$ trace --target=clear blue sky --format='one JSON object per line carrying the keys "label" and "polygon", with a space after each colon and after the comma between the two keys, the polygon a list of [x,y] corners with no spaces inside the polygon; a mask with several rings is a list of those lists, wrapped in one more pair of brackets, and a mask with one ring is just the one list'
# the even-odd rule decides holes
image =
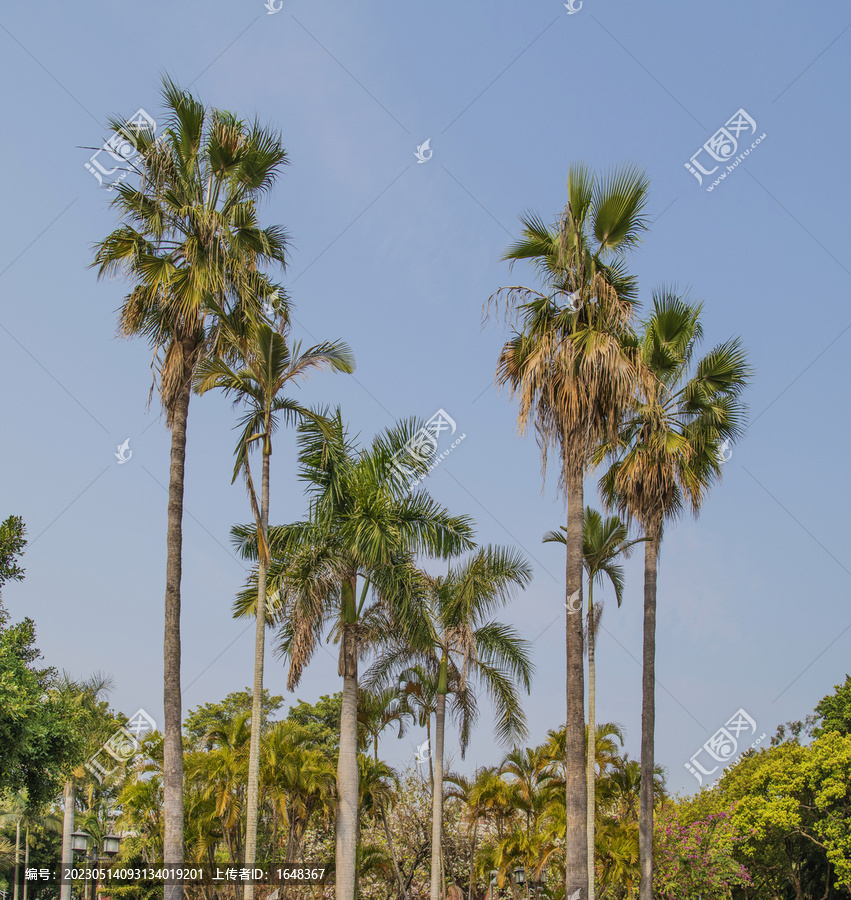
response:
{"label": "clear blue sky", "polygon": [[[4,85],[0,338],[4,391],[1,515],[21,514],[29,529],[25,583],[7,586],[4,599],[15,617],[33,616],[46,662],[82,676],[99,669],[115,676],[114,707],[162,716],[161,658],[168,436],[155,405],[148,412],[149,349],[113,336],[124,284],[95,281],[90,246],[116,225],[113,211],[84,164],[106,136],[105,119],[143,109],[158,118],[160,76],[166,71],[206,102],[279,127],[292,163],[263,209],[264,221],[283,224],[294,238],[287,283],[296,306],[296,337],[348,340],[358,357],[356,376],[318,376],[302,391],[304,401],[340,403],[353,431],[367,438],[397,418],[447,410],[467,437],[429,479],[431,491],[452,510],[475,517],[480,541],[520,545],[535,562],[535,582],[505,613],[534,644],[537,675],[528,707],[532,742],[562,721],[564,708],[563,571],[560,551],[540,537],[565,519],[552,479],[541,493],[537,445],[516,435],[514,405],[492,387],[495,360],[506,331],[492,322],[481,328],[481,305],[498,286],[534,277],[498,261],[528,207],[550,218],[563,207],[568,164],[582,158],[598,168],[632,160],[650,174],[652,227],[633,262],[645,304],[654,285],[676,283],[704,302],[705,346],[741,334],[757,373],[747,397],[752,421],[698,521],[670,526],[662,551],[659,585],[657,755],[676,791],[697,786],[683,764],[741,706],[771,735],[779,722],[802,717],[850,671],[851,629],[846,410],[851,319],[847,168],[850,13],[847,2],[718,5],[588,0],[571,16],[561,2],[409,3],[287,0],[271,15],[261,1],[47,3],[7,3],[0,14],[0,68]],[[230,486],[233,412],[220,397],[208,396],[191,404],[187,466],[183,596],[185,710],[221,697],[251,681],[253,626],[230,618],[230,604],[245,570],[229,551],[229,527],[249,517],[243,486]],[[623,723],[630,754],[639,754],[642,561],[634,558],[622,609],[609,597],[598,653],[598,719]],[[703,190],[684,164],[741,107],[767,136],[713,192]],[[305,509],[294,470],[293,435],[283,435],[274,458],[272,519],[294,521]],[[307,701],[338,689],[335,647],[319,652],[297,692]],[[465,766],[498,759],[485,708]],[[409,764],[422,735],[381,745],[391,764]],[[281,664],[270,657],[266,684],[284,693]],[[113,453],[128,436],[133,458],[120,466]],[[434,155],[421,165],[413,154],[427,138]]]}

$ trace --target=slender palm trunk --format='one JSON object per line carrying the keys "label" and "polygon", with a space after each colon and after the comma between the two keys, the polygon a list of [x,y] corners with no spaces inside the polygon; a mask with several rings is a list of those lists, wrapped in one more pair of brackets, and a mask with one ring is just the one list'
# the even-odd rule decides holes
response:
{"label": "slender palm trunk", "polygon": [[[75,806],[75,787],[73,778],[69,778],[64,787],[63,794],[64,807],[61,863],[63,867],[71,867],[73,862],[73,854],[71,848],[71,835],[74,830]],[[63,881],[60,887],[60,900],[71,900],[71,884]]]}
{"label": "slender palm trunk", "polygon": [[[25,872],[29,867],[29,827],[27,827],[25,833],[25,861],[24,866]],[[28,884],[26,878],[25,878],[23,886],[23,900],[27,900],[28,892]]]}
{"label": "slender palm trunk", "polygon": [[445,655],[441,661],[440,672],[436,698],[436,711],[433,794],[432,805],[432,832],[431,865],[430,900],[440,900],[441,890],[441,861],[443,806],[443,758],[446,698],[447,661]]}
{"label": "slender palm trunk", "polygon": [[[182,522],[187,421],[191,388],[191,369],[186,365],[174,409],[172,431],[167,523],[167,552],[164,636],[164,712],[163,775],[164,863],[170,867],[182,867],[184,859],[183,827],[184,823],[181,671],[181,636],[180,631],[182,556]],[[180,900],[183,895],[182,883],[165,883],[163,900]],[[186,346],[183,353],[191,353],[195,350]]]}
{"label": "slender palm trunk", "polygon": [[478,817],[474,821],[470,859],[467,900],[473,900],[473,887],[475,875],[475,856],[477,839]]}
{"label": "slender palm trunk", "polygon": [[[246,810],[247,820],[246,825],[245,866],[251,868],[255,865],[258,816],[260,752],[266,621],[266,597],[267,563],[265,554],[260,553],[258,559],[258,589],[257,593],[253,691]],[[262,468],[261,509],[260,527],[264,545],[267,545],[268,537],[269,505],[270,454],[264,445]],[[255,886],[249,882],[246,886],[245,900],[253,900]]]}
{"label": "slender palm trunk", "polygon": [[19,847],[20,843],[20,819],[16,824],[15,864],[13,888],[13,900],[18,900],[19,867],[20,859],[20,851]]}
{"label": "slender palm trunk", "polygon": [[[566,656],[567,666],[566,689],[567,697],[565,781],[566,785],[566,884],[565,897],[580,896],[576,891],[588,888],[588,868],[586,846],[587,806],[586,785],[583,636],[583,619],[580,608],[575,614],[566,609]],[[581,594],[583,577],[583,525],[584,505],[582,471],[569,467],[567,473],[566,596],[570,597],[577,589]]]}
{"label": "slender palm trunk", "polygon": [[383,804],[379,802],[378,807],[390,853],[399,890],[399,896],[407,900],[407,893],[401,871],[399,866],[391,831],[390,830]]}
{"label": "slender palm trunk", "polygon": [[336,900],[355,900],[355,884],[357,841],[358,772],[357,765],[357,701],[358,667],[356,627],[356,575],[351,575],[342,584],[344,621],[339,668],[343,681],[340,739],[337,773],[336,854]]}
{"label": "slender palm trunk", "polygon": [[657,572],[659,543],[661,530],[658,522],[648,524],[645,557],[642,698],[641,774],[640,785],[639,834],[640,871],[639,900],[653,900],[653,815],[655,704],[655,647]]}
{"label": "slender palm trunk", "polygon": [[588,742],[586,779],[587,783],[587,854],[588,876],[588,900],[595,900],[595,841],[596,735],[595,708],[595,630],[596,626],[593,602],[593,580],[589,578],[588,615],[588,693],[589,697],[588,708]]}

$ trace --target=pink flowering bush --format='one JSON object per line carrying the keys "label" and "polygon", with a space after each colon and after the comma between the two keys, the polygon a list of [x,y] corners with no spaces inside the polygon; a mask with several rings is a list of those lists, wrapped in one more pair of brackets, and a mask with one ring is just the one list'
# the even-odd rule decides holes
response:
{"label": "pink flowering bush", "polygon": [[735,886],[751,884],[748,870],[734,859],[734,848],[740,838],[731,818],[732,810],[707,815],[703,818],[692,820],[684,809],[672,803],[666,803],[656,810],[654,825],[654,895],[662,900],[718,900],[731,897],[731,889]]}

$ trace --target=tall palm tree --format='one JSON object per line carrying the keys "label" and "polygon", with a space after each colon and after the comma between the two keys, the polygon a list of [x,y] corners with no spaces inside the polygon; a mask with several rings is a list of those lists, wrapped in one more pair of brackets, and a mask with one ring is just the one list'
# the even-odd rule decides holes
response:
{"label": "tall palm tree", "polygon": [[[238,425],[241,429],[232,481],[243,473],[258,531],[260,549],[258,566],[251,738],[246,805],[245,865],[253,868],[256,857],[261,730],[266,618],[266,583],[269,560],[268,535],[272,437],[278,426],[281,412],[289,421],[306,419],[320,421],[321,417],[294,401],[280,395],[286,386],[306,377],[313,371],[322,369],[350,373],[354,370],[354,360],[348,345],[338,342],[315,345],[302,353],[298,343],[290,350],[284,336],[264,321],[251,321],[243,333],[227,328],[226,343],[237,362],[232,366],[221,356],[201,360],[195,372],[194,385],[200,395],[213,388],[220,388],[234,399],[235,404],[247,406],[247,411]],[[250,468],[250,451],[258,446],[262,449],[261,495],[259,505]],[[246,900],[253,898],[253,883],[246,884]]]}
{"label": "tall palm tree", "polygon": [[[411,494],[407,482],[398,472],[395,464],[421,426],[419,422],[400,423],[374,439],[369,450],[358,450],[349,439],[339,409],[325,426],[307,420],[298,427],[301,477],[308,484],[310,515],[307,521],[269,529],[271,587],[279,591],[281,626],[279,651],[289,659],[288,688],[293,690],[329,624],[341,646],[337,672],[344,678],[337,777],[336,854],[335,875],[337,900],[355,900],[358,777],[357,762],[357,712],[358,660],[372,641],[387,639],[387,625],[416,643],[415,629],[423,621],[419,608],[426,587],[413,559],[418,552],[447,558],[472,547],[472,527],[467,517],[451,515],[422,490]],[[236,545],[247,558],[257,558],[257,541],[250,528],[238,527],[233,530]],[[427,473],[427,460],[411,462],[418,475]]]}
{"label": "tall palm tree", "polygon": [[396,641],[384,651],[367,677],[367,683],[384,683],[413,659],[437,677],[435,713],[435,746],[432,756],[434,767],[430,900],[438,900],[441,892],[441,856],[443,821],[443,766],[447,694],[453,694],[455,713],[460,725],[461,751],[463,756],[476,715],[476,701],[473,681],[481,682],[495,705],[495,730],[500,741],[525,737],[525,719],[518,695],[518,685],[529,692],[532,668],[528,645],[513,628],[489,617],[495,607],[505,606],[517,588],[523,588],[531,581],[532,569],[521,553],[504,548],[487,546],[480,549],[468,560],[449,570],[447,575],[428,579],[430,588],[424,608],[428,622],[428,636],[414,647]]}
{"label": "tall palm tree", "polygon": [[[621,556],[630,557],[633,547],[644,538],[628,540],[628,526],[615,515],[604,519],[600,513],[589,506],[585,508],[583,524],[583,563],[588,580],[587,646],[588,662],[588,713],[586,770],[587,792],[587,817],[588,899],[595,900],[595,822],[596,800],[595,795],[596,773],[596,680],[595,651],[596,637],[603,611],[603,603],[595,604],[593,598],[594,581],[601,583],[607,578],[614,589],[618,607],[622,602],[624,583],[623,567],[615,561]],[[566,543],[566,531],[562,525],[560,532],[550,531],[544,535],[543,542]]]}
{"label": "tall palm tree", "polygon": [[[180,675],[180,621],[182,558],[182,525],[187,421],[193,372],[201,359],[216,349],[219,319],[224,315],[259,313],[263,302],[278,289],[263,272],[268,265],[285,265],[286,237],[277,226],[262,228],[257,224],[256,201],[270,190],[287,158],[279,136],[256,123],[248,124],[225,110],[206,110],[198,100],[166,78],[161,92],[168,119],[159,138],[144,129],[133,137],[140,153],[138,185],[126,181],[117,186],[114,204],[123,223],[96,246],[95,261],[100,277],[121,272],[135,282],[120,311],[119,330],[123,336],[145,336],[153,350],[155,376],[171,437],[166,544],[167,548],[164,629],[164,857],[168,865],[181,866],[184,860],[182,722]],[[175,900],[183,893],[181,884],[165,887],[165,900]],[[113,119],[109,127],[126,137],[128,124]]]}
{"label": "tall palm tree", "polygon": [[[507,260],[531,259],[544,283],[543,290],[514,286],[501,289],[493,297],[499,305],[500,297],[521,321],[500,354],[496,378],[498,385],[508,385],[521,404],[517,421],[521,432],[533,423],[541,447],[544,472],[550,448],[560,454],[560,484],[567,498],[566,547],[566,597],[582,602],[582,563],[583,480],[593,449],[607,436],[614,438],[622,411],[632,394],[637,373],[629,349],[636,285],[623,266],[624,253],[636,245],[646,224],[643,214],[648,185],[646,177],[633,167],[616,170],[598,178],[583,164],[570,166],[567,207],[553,228],[533,213],[522,216],[523,236],[504,254]],[[587,886],[585,749],[584,744],[584,676],[581,616],[566,614],[567,701],[566,858],[566,897]]]}
{"label": "tall palm tree", "polygon": [[652,899],[653,857],[653,789],[655,712],[655,643],[658,552],[665,522],[677,518],[687,506],[696,517],[711,485],[720,479],[722,470],[721,442],[733,440],[742,433],[744,410],[740,397],[751,375],[745,351],[738,337],[718,345],[692,367],[694,352],[703,335],[700,321],[701,305],[690,304],[667,288],[653,294],[653,311],[638,342],[639,363],[646,373],[627,422],[613,441],[604,442],[595,455],[599,462],[607,455],[614,461],[599,483],[606,502],[627,517],[637,519],[646,536],[645,555],[642,698],[641,783],[639,830],[641,875],[640,900]]}

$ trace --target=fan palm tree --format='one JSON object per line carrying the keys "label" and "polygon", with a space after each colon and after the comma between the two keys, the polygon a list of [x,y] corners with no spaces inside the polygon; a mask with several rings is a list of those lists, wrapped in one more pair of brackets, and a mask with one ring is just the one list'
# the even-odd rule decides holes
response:
{"label": "fan palm tree", "polygon": [[[623,567],[616,562],[619,556],[629,557],[634,546],[645,538],[628,540],[628,527],[616,515],[604,519],[600,513],[589,506],[585,510],[583,524],[583,563],[588,580],[587,646],[588,662],[588,712],[586,772],[587,790],[587,818],[588,900],[595,900],[595,824],[596,742],[597,730],[595,718],[596,704],[596,683],[595,650],[596,637],[603,611],[603,603],[595,604],[593,598],[594,581],[601,583],[607,578],[614,589],[618,607],[622,602],[624,583]],[[544,535],[543,542],[566,543],[566,531],[562,525],[560,532],[550,531]]]}
{"label": "fan palm tree", "polygon": [[[560,484],[567,498],[566,547],[566,598],[582,600],[582,567],[583,478],[593,450],[607,435],[614,438],[624,407],[633,394],[637,371],[630,352],[635,281],[625,273],[623,254],[636,245],[646,224],[643,214],[648,184],[646,177],[634,168],[615,170],[605,177],[597,177],[584,165],[572,165],[568,176],[568,203],[554,227],[548,227],[535,213],[522,216],[523,236],[505,253],[505,259],[533,261],[545,285],[542,291],[519,286],[501,288],[491,299],[500,304],[500,297],[521,321],[499,356],[496,380],[519,399],[518,426],[522,432],[533,423],[542,451],[542,466],[545,473],[549,449],[556,449],[560,456]],[[567,774],[566,785],[566,897],[587,886],[585,743],[582,617],[566,613]]]}
{"label": "fan palm tree", "polygon": [[[245,865],[253,868],[256,858],[261,730],[266,618],[266,583],[269,560],[268,535],[270,483],[270,460],[272,452],[272,437],[278,426],[281,412],[288,420],[307,419],[319,422],[321,418],[295,401],[280,395],[286,386],[308,376],[313,371],[325,368],[335,371],[350,373],[354,370],[354,359],[347,345],[338,342],[315,345],[302,353],[298,343],[290,350],[284,336],[265,321],[249,321],[243,335],[228,327],[225,341],[238,360],[233,367],[221,356],[201,360],[195,372],[194,383],[199,395],[217,387],[234,398],[235,405],[245,405],[248,409],[239,424],[241,430],[232,482],[242,473],[245,478],[251,506],[260,538],[258,567],[251,737],[246,805]],[[262,450],[261,494],[259,505],[250,468],[250,451],[259,445]],[[253,898],[253,883],[246,886],[246,900]]]}
{"label": "fan palm tree", "polygon": [[489,546],[480,549],[467,561],[450,570],[446,576],[430,578],[425,609],[428,621],[428,637],[416,647],[406,646],[404,642],[393,642],[381,655],[367,677],[367,683],[384,683],[413,659],[436,677],[435,730],[431,875],[430,900],[439,900],[441,881],[441,856],[443,821],[443,766],[447,694],[452,694],[458,722],[463,756],[477,712],[476,698],[473,681],[481,682],[495,705],[495,731],[500,742],[525,737],[525,719],[516,689],[519,685],[528,692],[533,668],[527,643],[510,627],[489,617],[493,608],[507,604],[515,589],[524,587],[532,580],[531,568],[520,552]]}
{"label": "fan palm tree", "polygon": [[[337,777],[336,852],[335,875],[337,900],[354,900],[357,833],[357,712],[358,660],[372,642],[388,639],[387,625],[416,644],[423,617],[419,608],[426,587],[412,557],[420,552],[447,558],[472,547],[472,526],[466,517],[451,515],[423,491],[408,493],[408,482],[398,473],[395,463],[422,425],[417,420],[399,424],[374,439],[369,450],[358,450],[349,439],[338,409],[326,426],[307,420],[299,426],[299,459],[302,479],[308,484],[310,515],[307,521],[269,529],[271,587],[279,591],[280,653],[289,659],[288,689],[293,690],[329,624],[341,645],[338,672],[344,678]],[[240,526],[232,530],[237,548],[248,558],[257,559],[256,531]],[[411,465],[423,476],[428,469],[428,460],[414,460]],[[250,589],[240,602],[251,602]]]}
{"label": "fan palm tree", "polygon": [[[193,372],[200,360],[217,349],[219,320],[228,313],[243,318],[260,312],[264,300],[278,289],[263,272],[268,265],[285,265],[286,236],[279,226],[259,227],[255,202],[270,190],[287,158],[279,136],[256,123],[248,124],[227,111],[206,109],[197,99],[165,78],[162,93],[168,120],[159,138],[144,129],[133,137],[139,151],[139,178],[136,187],[129,180],[117,185],[114,203],[123,223],[96,246],[95,261],[100,276],[123,273],[135,283],[120,311],[119,330],[123,336],[145,336],[154,352],[155,379],[171,433],[168,503],[164,643],[164,856],[170,865],[181,866],[184,858],[180,662],[180,589],[182,566],[182,524],[187,421]],[[179,897],[183,886],[176,884],[165,887],[165,900]],[[111,130],[126,136],[128,124],[113,119]]]}
{"label": "fan palm tree", "polygon": [[677,518],[687,506],[696,517],[710,487],[722,477],[722,446],[742,433],[744,408],[740,398],[750,374],[745,351],[738,337],[718,345],[691,368],[696,347],[702,337],[701,305],[690,304],[667,288],[653,294],[653,311],[638,342],[638,352],[642,369],[651,375],[642,384],[627,422],[614,440],[602,444],[595,455],[599,462],[608,455],[614,461],[599,483],[606,503],[628,518],[637,520],[646,536],[645,557],[642,695],[641,786],[639,829],[641,865],[640,900],[652,899],[653,857],[653,792],[655,709],[655,643],[658,552],[665,522]]}

